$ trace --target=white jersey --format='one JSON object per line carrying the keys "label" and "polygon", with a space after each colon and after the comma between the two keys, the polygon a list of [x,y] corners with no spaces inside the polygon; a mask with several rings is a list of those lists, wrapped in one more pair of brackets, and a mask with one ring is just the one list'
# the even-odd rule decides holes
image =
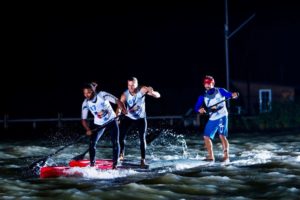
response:
{"label": "white jersey", "polygon": [[[117,98],[111,94],[107,93],[108,92],[101,91],[91,100],[89,100],[85,99],[82,105],[82,119],[87,119],[88,115],[88,111],[89,111],[93,114],[94,118],[94,124],[101,125],[111,120],[116,117],[116,115],[110,103],[111,102],[115,104],[116,104],[117,100]],[[97,114],[97,113],[101,111],[105,113],[103,115],[100,119]]]}
{"label": "white jersey", "polygon": [[145,104],[145,97],[140,90],[134,95],[130,94],[129,90],[126,90],[124,94],[125,94],[126,98],[126,102],[128,114],[125,116],[127,116],[132,119],[135,120],[146,117]]}
{"label": "white jersey", "polygon": [[[209,107],[223,100],[225,100],[225,97],[221,95],[221,94],[218,88],[215,88],[215,92],[214,93],[210,95],[206,93],[205,92],[204,98],[204,102],[207,107]],[[226,103],[224,101],[216,106],[217,107],[217,111],[212,113],[209,119],[210,120],[216,120],[221,118],[225,116],[228,116],[228,112],[226,107]]]}

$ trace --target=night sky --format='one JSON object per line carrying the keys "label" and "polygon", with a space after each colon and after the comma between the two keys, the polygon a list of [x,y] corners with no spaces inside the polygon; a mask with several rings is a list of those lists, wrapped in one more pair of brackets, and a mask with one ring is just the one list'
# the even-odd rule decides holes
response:
{"label": "night sky", "polygon": [[[199,95],[203,90],[201,82],[204,75],[209,74],[216,78],[216,86],[226,87],[224,40],[224,1],[200,1],[200,5],[192,4],[154,5],[148,6],[112,5],[99,7],[98,11],[84,12],[73,11],[54,13],[33,10],[18,10],[6,15],[4,20],[5,44],[4,61],[2,67],[1,90],[2,88],[0,115],[9,114],[11,118],[30,117],[55,117],[59,111],[65,116],[80,117],[80,111],[83,98],[81,87],[83,83],[90,81],[98,81],[100,89],[111,93],[119,97],[127,87],[126,79],[130,76],[136,76],[139,80],[140,85],[150,85],[162,94],[162,98],[158,100],[147,98],[147,107],[148,115],[161,115],[184,114],[189,108],[193,107]],[[229,27],[231,32],[255,12],[257,16],[231,38],[229,42],[230,58],[230,75],[232,80],[249,80],[267,83],[275,83],[300,87],[300,80],[297,73],[300,63],[299,57],[300,35],[300,7],[296,5],[297,1],[271,1],[229,0]]]}

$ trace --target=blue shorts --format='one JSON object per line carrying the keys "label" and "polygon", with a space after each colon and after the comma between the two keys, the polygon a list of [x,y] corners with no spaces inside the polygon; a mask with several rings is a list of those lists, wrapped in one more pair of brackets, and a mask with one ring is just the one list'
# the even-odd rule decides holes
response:
{"label": "blue shorts", "polygon": [[208,120],[207,124],[206,124],[204,132],[204,136],[211,137],[209,138],[214,139],[216,133],[218,130],[219,135],[222,135],[226,137],[228,136],[228,118],[229,117],[225,116],[221,118],[216,120]]}

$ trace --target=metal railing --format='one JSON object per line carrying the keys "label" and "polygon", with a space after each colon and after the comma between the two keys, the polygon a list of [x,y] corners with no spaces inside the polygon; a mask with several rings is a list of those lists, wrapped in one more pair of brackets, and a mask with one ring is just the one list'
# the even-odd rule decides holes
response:
{"label": "metal railing", "polygon": [[[58,126],[58,127],[62,127],[63,122],[74,122],[79,121],[82,119],[77,117],[78,118],[71,117],[65,118],[61,116],[63,115],[59,113],[57,117],[55,118],[34,118],[10,119],[8,115],[4,115],[4,116],[3,120],[0,120],[0,123],[3,123],[3,126],[6,130],[9,126],[9,124],[22,123],[32,123],[32,127],[35,128],[37,127],[37,123],[50,122],[56,122]],[[173,125],[175,119],[176,120],[184,120],[184,117],[179,115],[169,115],[165,116],[148,116],[147,119],[152,120],[168,120],[170,125]],[[90,120],[94,120],[91,118],[87,119]]]}

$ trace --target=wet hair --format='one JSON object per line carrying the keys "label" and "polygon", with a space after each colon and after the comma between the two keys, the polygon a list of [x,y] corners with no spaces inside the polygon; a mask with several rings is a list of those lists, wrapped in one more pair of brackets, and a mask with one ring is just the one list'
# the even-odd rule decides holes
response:
{"label": "wet hair", "polygon": [[97,84],[98,83],[92,82],[90,83],[85,83],[82,87],[82,89],[90,89],[94,91],[95,92],[96,92]]}
{"label": "wet hair", "polygon": [[138,83],[138,79],[135,77],[130,77],[126,80],[129,81],[134,81]]}

